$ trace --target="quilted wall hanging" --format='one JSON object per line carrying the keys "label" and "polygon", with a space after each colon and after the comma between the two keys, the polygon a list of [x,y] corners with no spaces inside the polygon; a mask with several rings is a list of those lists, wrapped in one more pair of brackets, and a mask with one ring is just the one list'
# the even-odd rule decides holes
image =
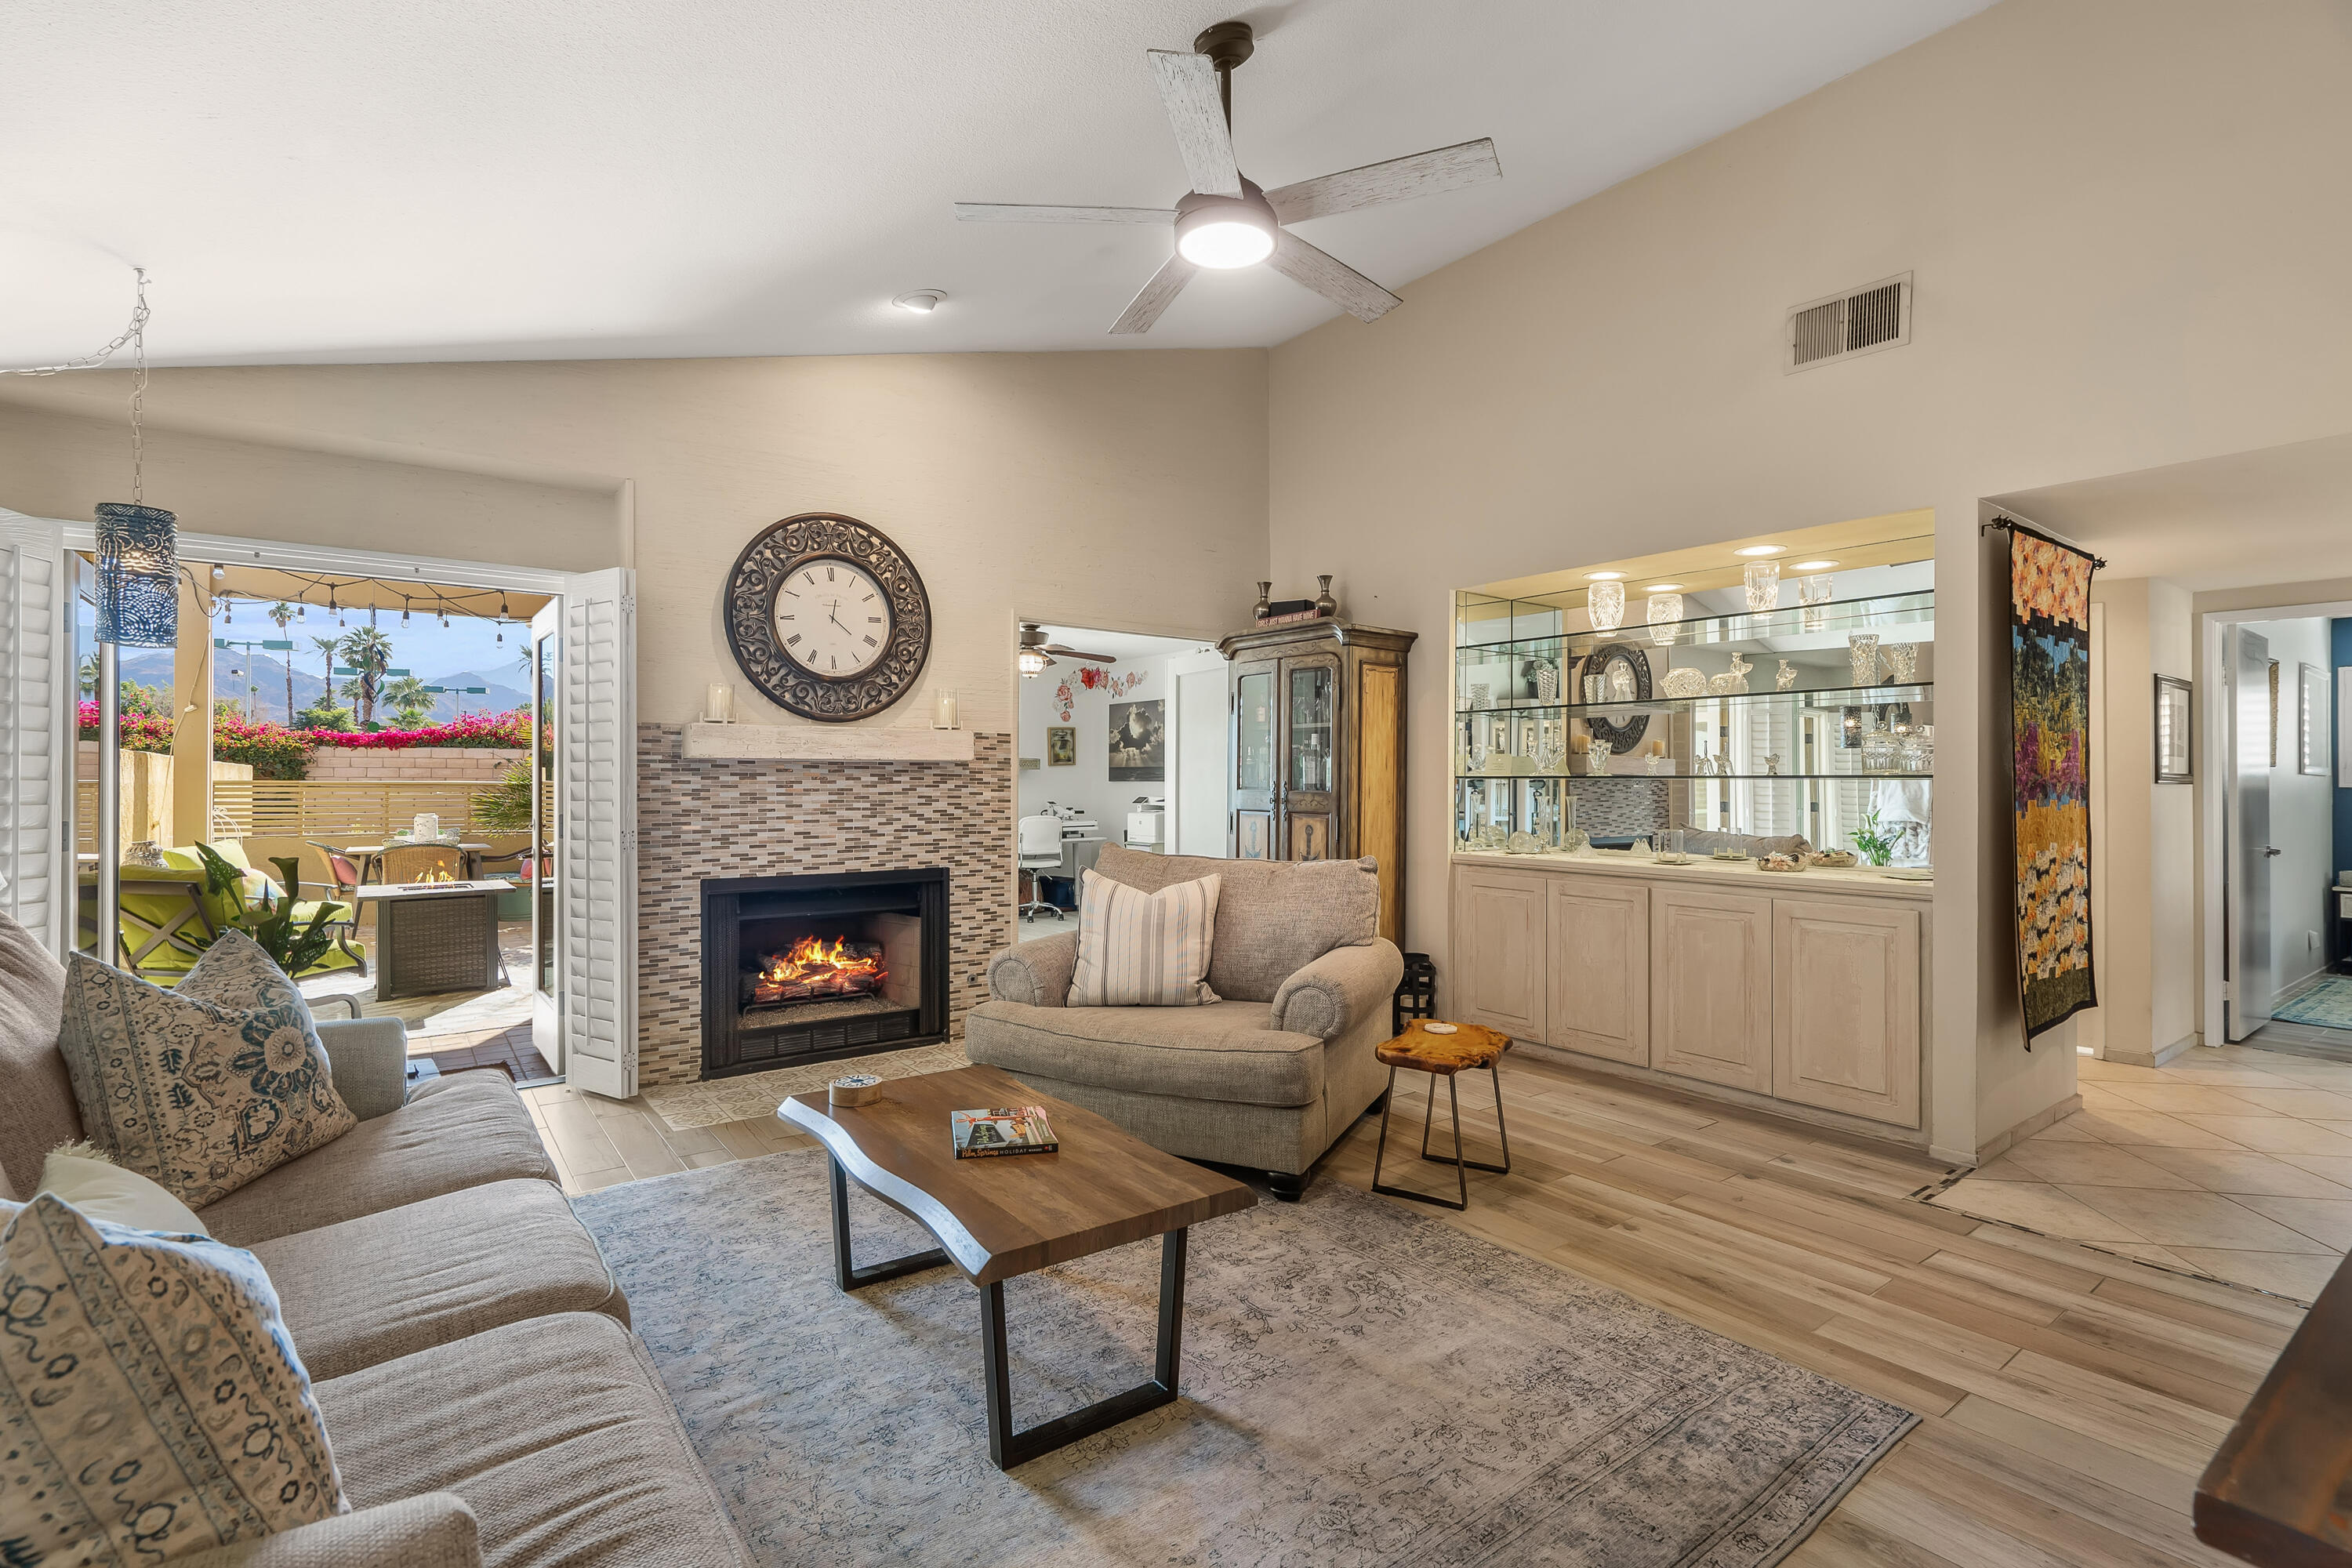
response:
{"label": "quilted wall hanging", "polygon": [[2011,521],[2010,535],[2011,626],[2012,825],[2020,986],[2026,1043],[2096,1002],[2092,957],[2089,717],[2090,688],[2088,594],[2096,558]]}

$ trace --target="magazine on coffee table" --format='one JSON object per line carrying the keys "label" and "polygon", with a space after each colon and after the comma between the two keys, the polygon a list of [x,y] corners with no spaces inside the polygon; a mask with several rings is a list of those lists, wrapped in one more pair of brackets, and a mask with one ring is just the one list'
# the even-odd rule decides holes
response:
{"label": "magazine on coffee table", "polygon": [[1058,1152],[1059,1143],[1042,1106],[965,1110],[952,1112],[950,1119],[955,1156],[960,1159]]}

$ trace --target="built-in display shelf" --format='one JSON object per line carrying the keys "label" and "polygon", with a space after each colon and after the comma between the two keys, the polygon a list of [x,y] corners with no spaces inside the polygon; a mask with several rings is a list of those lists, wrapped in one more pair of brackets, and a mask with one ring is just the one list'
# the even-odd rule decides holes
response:
{"label": "built-in display shelf", "polygon": [[1522,773],[1459,771],[1454,776],[1462,781],[1507,782],[1520,780],[1570,780],[1580,783],[1717,782],[1801,781],[1818,780],[1863,781],[1933,780],[1932,772],[1867,773],[1858,770],[1851,772],[1825,773],[1709,773],[1615,772],[1593,775],[1580,771]]}
{"label": "built-in display shelf", "polygon": [[1803,700],[1802,706],[1820,708],[1874,706],[1886,703],[1932,700],[1933,681],[1916,681],[1907,684],[1817,688],[1764,689],[1694,697],[1590,702],[1535,698],[1496,700],[1484,708],[1457,708],[1457,717],[1474,717],[1486,712],[1527,715],[1558,714],[1572,717],[1599,713],[1617,722],[1619,715],[1687,713],[1714,703],[1748,704],[1777,700]]}
{"label": "built-in display shelf", "polygon": [[[1584,658],[1604,646],[1632,643],[1664,649],[1675,647],[1761,647],[1769,644],[1789,648],[1834,646],[1853,633],[1906,631],[1916,637],[1895,636],[1885,640],[1933,642],[1934,591],[1927,590],[1805,606],[1786,606],[1770,611],[1713,615],[1654,625],[1630,618],[1643,602],[1638,591],[1627,595],[1628,621],[1615,629],[1456,641],[1457,662],[1476,663],[1509,657]],[[1783,583],[1783,595],[1794,595],[1794,583]]]}
{"label": "built-in display shelf", "polygon": [[787,726],[729,723],[692,722],[684,726],[677,753],[682,760],[897,762],[971,762],[974,756],[972,731],[919,727],[882,728],[866,725],[831,725],[813,723]]}

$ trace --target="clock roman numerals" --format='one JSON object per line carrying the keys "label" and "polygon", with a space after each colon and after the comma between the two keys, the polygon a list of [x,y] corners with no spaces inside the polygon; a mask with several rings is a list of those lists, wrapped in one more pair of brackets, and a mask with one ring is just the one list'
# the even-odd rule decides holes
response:
{"label": "clock roman numerals", "polygon": [[877,639],[869,634],[865,636],[863,639],[866,645],[870,647],[878,647]]}

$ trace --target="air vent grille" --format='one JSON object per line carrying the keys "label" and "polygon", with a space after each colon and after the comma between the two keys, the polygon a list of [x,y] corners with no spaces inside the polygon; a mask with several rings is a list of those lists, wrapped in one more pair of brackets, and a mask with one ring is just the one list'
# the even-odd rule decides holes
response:
{"label": "air vent grille", "polygon": [[1796,307],[1788,316],[1784,371],[1793,372],[1906,343],[1910,339],[1912,277],[1908,273],[1854,290]]}

